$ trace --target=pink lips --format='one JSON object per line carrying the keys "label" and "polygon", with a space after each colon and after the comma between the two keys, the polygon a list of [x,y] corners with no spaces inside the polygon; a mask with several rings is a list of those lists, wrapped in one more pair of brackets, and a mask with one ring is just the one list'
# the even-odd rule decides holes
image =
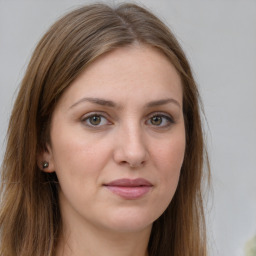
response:
{"label": "pink lips", "polygon": [[137,199],[141,197],[150,191],[153,185],[148,181],[144,179],[140,178],[136,179],[118,179],[104,185],[105,187],[115,194],[119,195],[125,199]]}

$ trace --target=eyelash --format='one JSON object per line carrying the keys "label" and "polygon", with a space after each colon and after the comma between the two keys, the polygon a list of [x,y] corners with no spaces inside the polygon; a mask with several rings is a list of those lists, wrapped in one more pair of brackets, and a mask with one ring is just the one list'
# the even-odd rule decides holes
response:
{"label": "eyelash", "polygon": [[[153,114],[148,117],[150,118],[148,118],[146,123],[148,122],[152,122],[152,119],[156,117],[161,118],[161,123],[159,125],[155,125],[151,123],[150,125],[154,126],[152,127],[161,128],[167,128],[173,124],[175,123],[173,119],[169,114],[165,114],[160,112],[161,113],[153,113]],[[164,119],[166,123],[163,125],[162,126],[163,119]]]}
{"label": "eyelash", "polygon": [[[175,123],[173,119],[169,114],[158,113],[154,113],[150,115],[149,115],[145,123],[156,128],[167,128],[173,124]],[[96,113],[91,113],[88,115],[84,116],[81,120],[87,126],[91,128],[100,128],[103,126],[110,125],[112,124],[105,115],[101,113],[95,112]],[[91,118],[95,118],[94,117],[100,118],[100,123],[98,124],[92,124],[90,120]],[[161,123],[158,125],[156,125],[152,124],[153,117],[154,118],[161,118]],[[103,124],[99,124],[103,121],[101,120],[106,120],[104,121],[105,123]],[[162,124],[165,120],[165,124],[163,126]]]}
{"label": "eyelash", "polygon": [[[105,117],[102,113],[94,112],[96,113],[90,113],[90,114],[83,117],[81,121],[87,126],[93,128],[100,128],[102,126],[113,124],[107,119],[109,118]],[[106,124],[100,125],[95,124],[97,125],[95,125],[90,122],[90,119],[94,117],[99,117],[101,122],[103,118],[104,119],[106,120]]]}

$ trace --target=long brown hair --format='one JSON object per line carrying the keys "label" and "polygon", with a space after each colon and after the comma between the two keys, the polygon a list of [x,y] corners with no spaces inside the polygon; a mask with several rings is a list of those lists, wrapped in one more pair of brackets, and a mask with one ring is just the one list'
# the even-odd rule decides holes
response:
{"label": "long brown hair", "polygon": [[43,37],[36,48],[29,64],[18,94],[12,113],[9,124],[7,146],[2,166],[2,175],[0,225],[1,229],[0,246],[0,256],[52,256],[61,230],[61,217],[58,203],[57,178],[55,174],[48,174],[39,170],[37,163],[37,154],[44,150],[49,139],[49,128],[52,114],[58,100],[65,90],[90,63],[103,54],[117,48],[132,44],[135,42],[152,46],[162,51],[176,68],[179,73],[183,83],[183,109],[185,121],[186,137],[186,148],[184,161],[177,190],[169,206],[159,219],[154,222],[148,247],[149,255],[154,256],[158,255],[165,256],[206,256],[206,238],[202,191],[203,166],[205,151],[200,117],[199,94],[189,64],[182,50],[174,36],[164,24],[150,12],[134,4],[125,4],[112,8],[104,4],[95,4],[80,8],[69,13],[55,23]]}

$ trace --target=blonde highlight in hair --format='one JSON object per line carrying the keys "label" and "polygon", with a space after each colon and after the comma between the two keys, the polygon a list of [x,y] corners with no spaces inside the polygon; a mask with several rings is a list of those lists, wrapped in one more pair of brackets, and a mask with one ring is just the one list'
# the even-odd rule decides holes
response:
{"label": "blonde highlight in hair", "polygon": [[136,43],[148,45],[158,49],[166,55],[179,73],[183,83],[183,109],[185,121],[186,137],[186,151],[178,187],[173,199],[166,210],[159,219],[154,222],[148,248],[149,256],[191,256],[207,256],[206,237],[202,192],[203,160],[206,155],[204,145],[200,116],[199,95],[189,64],[179,44],[171,32],[161,21],[148,11],[134,4],[125,4],[112,8],[104,4],[95,4],[82,7],[69,13],[55,23],[43,37],[37,46],[34,52],[21,85],[11,116],[9,125],[7,147],[2,166],[2,174],[0,222],[1,231],[0,256],[53,256],[61,231],[62,226],[58,200],[58,181],[55,174],[49,174],[41,171],[37,162],[37,154],[46,149],[46,143],[50,143],[49,128],[53,111],[59,99],[65,90],[79,75],[91,63],[100,56],[115,49]]}

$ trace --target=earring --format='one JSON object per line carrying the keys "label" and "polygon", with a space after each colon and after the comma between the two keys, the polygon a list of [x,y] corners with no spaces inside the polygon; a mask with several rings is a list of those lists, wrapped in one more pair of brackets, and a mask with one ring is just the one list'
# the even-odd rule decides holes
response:
{"label": "earring", "polygon": [[43,169],[45,169],[49,167],[49,163],[46,161],[45,160],[42,164]]}

